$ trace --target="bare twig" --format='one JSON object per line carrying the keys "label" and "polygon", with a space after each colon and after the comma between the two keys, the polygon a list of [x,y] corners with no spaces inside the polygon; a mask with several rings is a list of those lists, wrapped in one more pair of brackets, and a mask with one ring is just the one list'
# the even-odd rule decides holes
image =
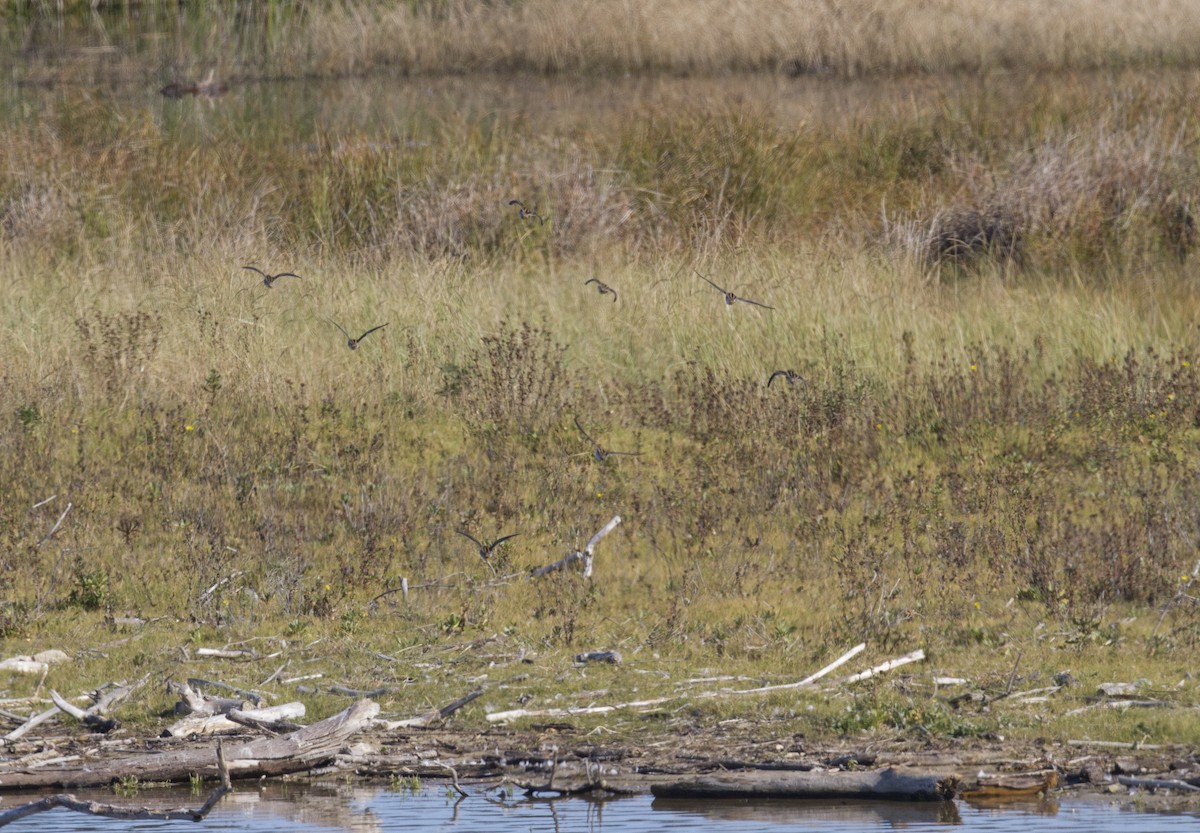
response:
{"label": "bare twig", "polygon": [[840,681],[845,684],[861,681],[894,669],[900,666],[925,659],[925,655],[923,649],[918,649],[903,656],[890,660],[858,673],[845,678]]}
{"label": "bare twig", "polygon": [[62,711],[56,705],[54,707],[31,717],[22,725],[5,735],[3,740],[14,740],[18,739],[26,734],[34,728]]}
{"label": "bare twig", "polygon": [[73,507],[73,503],[69,502],[66,507],[56,522],[47,534],[39,541],[37,546],[39,546],[52,538],[58,531],[66,517]]}

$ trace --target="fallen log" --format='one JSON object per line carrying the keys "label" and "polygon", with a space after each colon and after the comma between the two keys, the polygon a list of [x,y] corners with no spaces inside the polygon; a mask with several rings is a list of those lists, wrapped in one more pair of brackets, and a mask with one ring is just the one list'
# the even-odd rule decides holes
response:
{"label": "fallen log", "polygon": [[[264,726],[271,727],[273,732],[279,732],[276,727],[294,719],[304,717],[306,710],[304,704],[298,701],[292,703],[252,710],[233,708],[222,714],[209,715],[203,714],[193,714],[183,718],[164,730],[163,735],[173,737],[187,737],[195,735],[208,735],[237,732],[248,726],[258,728]],[[293,726],[291,730],[298,728]]]}
{"label": "fallen log", "polygon": [[1033,773],[988,775],[980,774],[975,783],[965,786],[962,791],[962,797],[968,799],[987,799],[1025,797],[1043,793],[1047,794],[1058,785],[1058,773],[1051,769]]}
{"label": "fallen log", "polygon": [[196,809],[182,808],[166,810],[158,810],[145,807],[131,807],[81,800],[70,794],[53,795],[12,808],[0,814],[0,826],[5,826],[26,816],[60,807],[77,812],[125,820],[179,820],[202,821],[223,797],[233,791],[225,757],[222,748],[219,743],[216,751],[220,782],[203,805]]}
{"label": "fallen log", "polygon": [[[226,747],[224,752],[231,778],[245,778],[279,775],[310,770],[334,758],[350,736],[368,727],[379,711],[379,704],[369,700],[360,700],[345,710],[331,717],[283,736],[262,738],[239,745]],[[207,747],[132,756],[105,763],[90,762],[76,766],[0,772],[0,790],[36,787],[78,787],[104,785],[123,778],[134,777],[142,781],[188,781],[191,776],[215,777],[219,774],[215,748]]]}
{"label": "fallen log", "polygon": [[1120,775],[1117,779],[1119,784],[1136,788],[1155,790],[1163,789],[1184,792],[1200,792],[1200,788],[1185,781],[1177,779],[1164,779],[1142,778]]}
{"label": "fallen log", "polygon": [[754,773],[743,772],[690,777],[671,782],[652,785],[651,792],[655,797],[713,799],[721,798],[870,799],[920,801],[941,801],[954,799],[959,787],[959,779],[957,775],[919,774],[888,768],[875,771],[836,772]]}

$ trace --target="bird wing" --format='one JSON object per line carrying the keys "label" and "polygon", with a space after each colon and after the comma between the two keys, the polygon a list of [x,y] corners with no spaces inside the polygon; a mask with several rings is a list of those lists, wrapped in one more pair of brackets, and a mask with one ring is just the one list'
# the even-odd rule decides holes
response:
{"label": "bird wing", "polygon": [[473,542],[482,549],[491,549],[473,536],[463,530],[455,529],[454,531],[458,534],[467,538]]}
{"label": "bird wing", "polygon": [[501,544],[506,541],[512,538],[517,537],[521,533],[514,533],[498,538],[492,542],[489,549],[493,549]]}
{"label": "bird wing", "polygon": [[739,296],[735,296],[735,300],[750,304],[756,305],[773,311],[774,308],[763,303],[759,302]]}
{"label": "bird wing", "polygon": [[574,417],[574,422],[579,431],[591,442],[595,445],[599,445],[591,436],[582,426],[579,421],[577,416]]}
{"label": "bird wing", "polygon": [[727,291],[720,287],[703,275],[697,272],[697,275],[712,286],[717,289],[724,294],[729,294]]}
{"label": "bird wing", "polygon": [[331,319],[327,319],[336,327],[338,328],[347,339],[347,340],[351,340],[351,338],[345,329],[339,324]]}
{"label": "bird wing", "polygon": [[254,266],[243,266],[242,268],[245,270],[250,270],[254,271],[259,274],[268,279],[273,279],[273,276],[269,275],[262,270]]}
{"label": "bird wing", "polygon": [[360,341],[370,334],[389,325],[386,323],[372,328],[363,333],[356,341]]}

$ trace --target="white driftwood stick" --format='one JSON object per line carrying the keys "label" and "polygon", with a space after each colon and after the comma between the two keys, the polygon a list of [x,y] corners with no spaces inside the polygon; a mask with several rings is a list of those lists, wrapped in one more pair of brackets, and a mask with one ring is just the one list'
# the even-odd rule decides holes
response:
{"label": "white driftwood stick", "polygon": [[839,667],[865,649],[865,643],[861,643],[848,651],[832,663],[799,682],[739,690],[709,690],[687,695],[679,695],[611,705],[560,709],[528,710],[521,709],[487,714],[488,722],[501,722],[523,717],[568,717],[576,715],[602,714],[621,709],[642,709],[685,698],[704,699],[727,696],[764,693],[774,691],[799,688],[809,685]]}
{"label": "white driftwood stick", "polygon": [[68,502],[67,506],[59,517],[57,521],[48,533],[38,542],[38,546],[53,537],[58,531],[66,517],[73,507],[73,503]]}
{"label": "white driftwood stick", "polygon": [[604,706],[597,706],[574,708],[563,708],[532,710],[520,709],[488,714],[486,717],[489,722],[502,722],[525,717],[569,717],[578,715],[603,714],[622,709],[644,709],[653,707],[680,698],[674,697],[662,697],[648,700],[628,702]]}
{"label": "white driftwood stick", "polygon": [[531,575],[532,578],[539,578],[551,572],[563,569],[578,560],[583,560],[583,577],[590,579],[592,574],[593,554],[595,546],[601,539],[612,531],[621,521],[621,517],[617,514],[608,523],[591,538],[583,551],[577,551],[570,553],[557,561],[534,570]]}
{"label": "white driftwood stick", "polygon": [[4,736],[4,740],[14,740],[18,739],[43,722],[60,713],[60,710],[56,705],[50,709],[32,717],[23,724]]}
{"label": "white driftwood stick", "polygon": [[847,662],[866,648],[865,642],[855,646],[833,662],[806,678],[798,682],[760,687],[756,688],[735,690],[727,693],[734,694],[754,694],[780,690],[801,688],[809,685]]}
{"label": "white driftwood stick", "polygon": [[590,539],[584,550],[583,558],[584,562],[583,573],[584,578],[591,578],[592,573],[593,555],[594,548],[599,541],[613,530],[621,521],[621,517],[616,515],[600,530]]}
{"label": "white driftwood stick", "polygon": [[839,682],[846,684],[857,682],[884,673],[900,666],[925,659],[925,655],[923,649],[918,649],[900,657],[890,660],[858,673],[845,678]]}
{"label": "white driftwood stick", "polygon": [[1067,741],[1068,746],[1083,747],[1116,748],[1121,749],[1144,750],[1155,750],[1163,748],[1160,744],[1144,744],[1140,742],[1126,742],[1099,740],[1093,740],[1073,739]]}
{"label": "white driftwood stick", "polygon": [[196,650],[196,656],[229,659],[257,658],[257,654],[253,651],[237,649],[227,649],[205,648],[201,647]]}
{"label": "white driftwood stick", "polygon": [[563,569],[575,561],[584,558],[584,554],[578,551],[574,551],[555,562],[536,569],[530,576],[534,578],[539,578],[551,572]]}
{"label": "white driftwood stick", "polygon": [[87,716],[87,712],[71,704],[56,691],[51,689],[49,693],[54,704],[62,711],[68,714],[78,720],[82,720]]}
{"label": "white driftwood stick", "polygon": [[[192,714],[178,721],[164,731],[173,737],[185,737],[195,735],[210,735],[227,732],[240,732],[246,727],[230,719],[224,714],[210,715]],[[251,710],[237,710],[243,715],[256,721],[264,723],[302,718],[306,713],[304,703],[294,702],[271,707]]]}

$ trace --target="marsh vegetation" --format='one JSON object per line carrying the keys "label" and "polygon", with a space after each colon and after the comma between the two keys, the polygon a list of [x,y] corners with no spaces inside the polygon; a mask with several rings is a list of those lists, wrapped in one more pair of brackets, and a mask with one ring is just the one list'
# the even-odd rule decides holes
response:
{"label": "marsh vegetation", "polygon": [[[1041,735],[1197,741],[1197,724],[1181,710],[1065,713],[1104,680],[1145,678],[1157,698],[1195,705],[1200,404],[1195,215],[1199,193],[1195,3],[1174,4],[1157,18],[1111,4],[1032,4],[986,26],[984,6],[931,19],[938,3],[804,14],[782,1],[740,16],[723,4],[528,3],[254,4],[209,13],[192,5],[120,4],[94,16],[27,3],[3,20],[5,42],[27,44],[0,114],[0,628],[6,653],[61,646],[82,652],[60,688],[173,669],[191,646],[247,642],[353,687],[392,686],[398,711],[460,695],[464,680],[529,675],[479,702],[646,696],[701,673],[795,680],[862,639],[875,659],[922,646],[932,659],[922,672],[842,698],[784,696],[698,708],[693,718],[766,717],[801,731]],[[929,669],[999,690],[1038,687],[1067,670],[1079,683],[1056,704],[971,711],[934,696]],[[527,572],[579,547],[616,513],[625,519],[598,551],[593,581],[565,572],[531,583]],[[216,69],[231,85],[222,97],[167,99],[159,87]],[[574,652],[619,648],[625,666],[571,672]],[[209,673],[252,688],[285,659]],[[736,41],[688,35],[703,23],[721,33],[747,19],[763,28]],[[483,541],[519,532],[485,562],[459,529]],[[768,307],[725,303],[702,277]],[[302,275],[266,286],[243,266]],[[351,352],[343,338],[389,322]],[[594,455],[595,441],[638,456]],[[514,198],[545,221],[521,219]]]}

